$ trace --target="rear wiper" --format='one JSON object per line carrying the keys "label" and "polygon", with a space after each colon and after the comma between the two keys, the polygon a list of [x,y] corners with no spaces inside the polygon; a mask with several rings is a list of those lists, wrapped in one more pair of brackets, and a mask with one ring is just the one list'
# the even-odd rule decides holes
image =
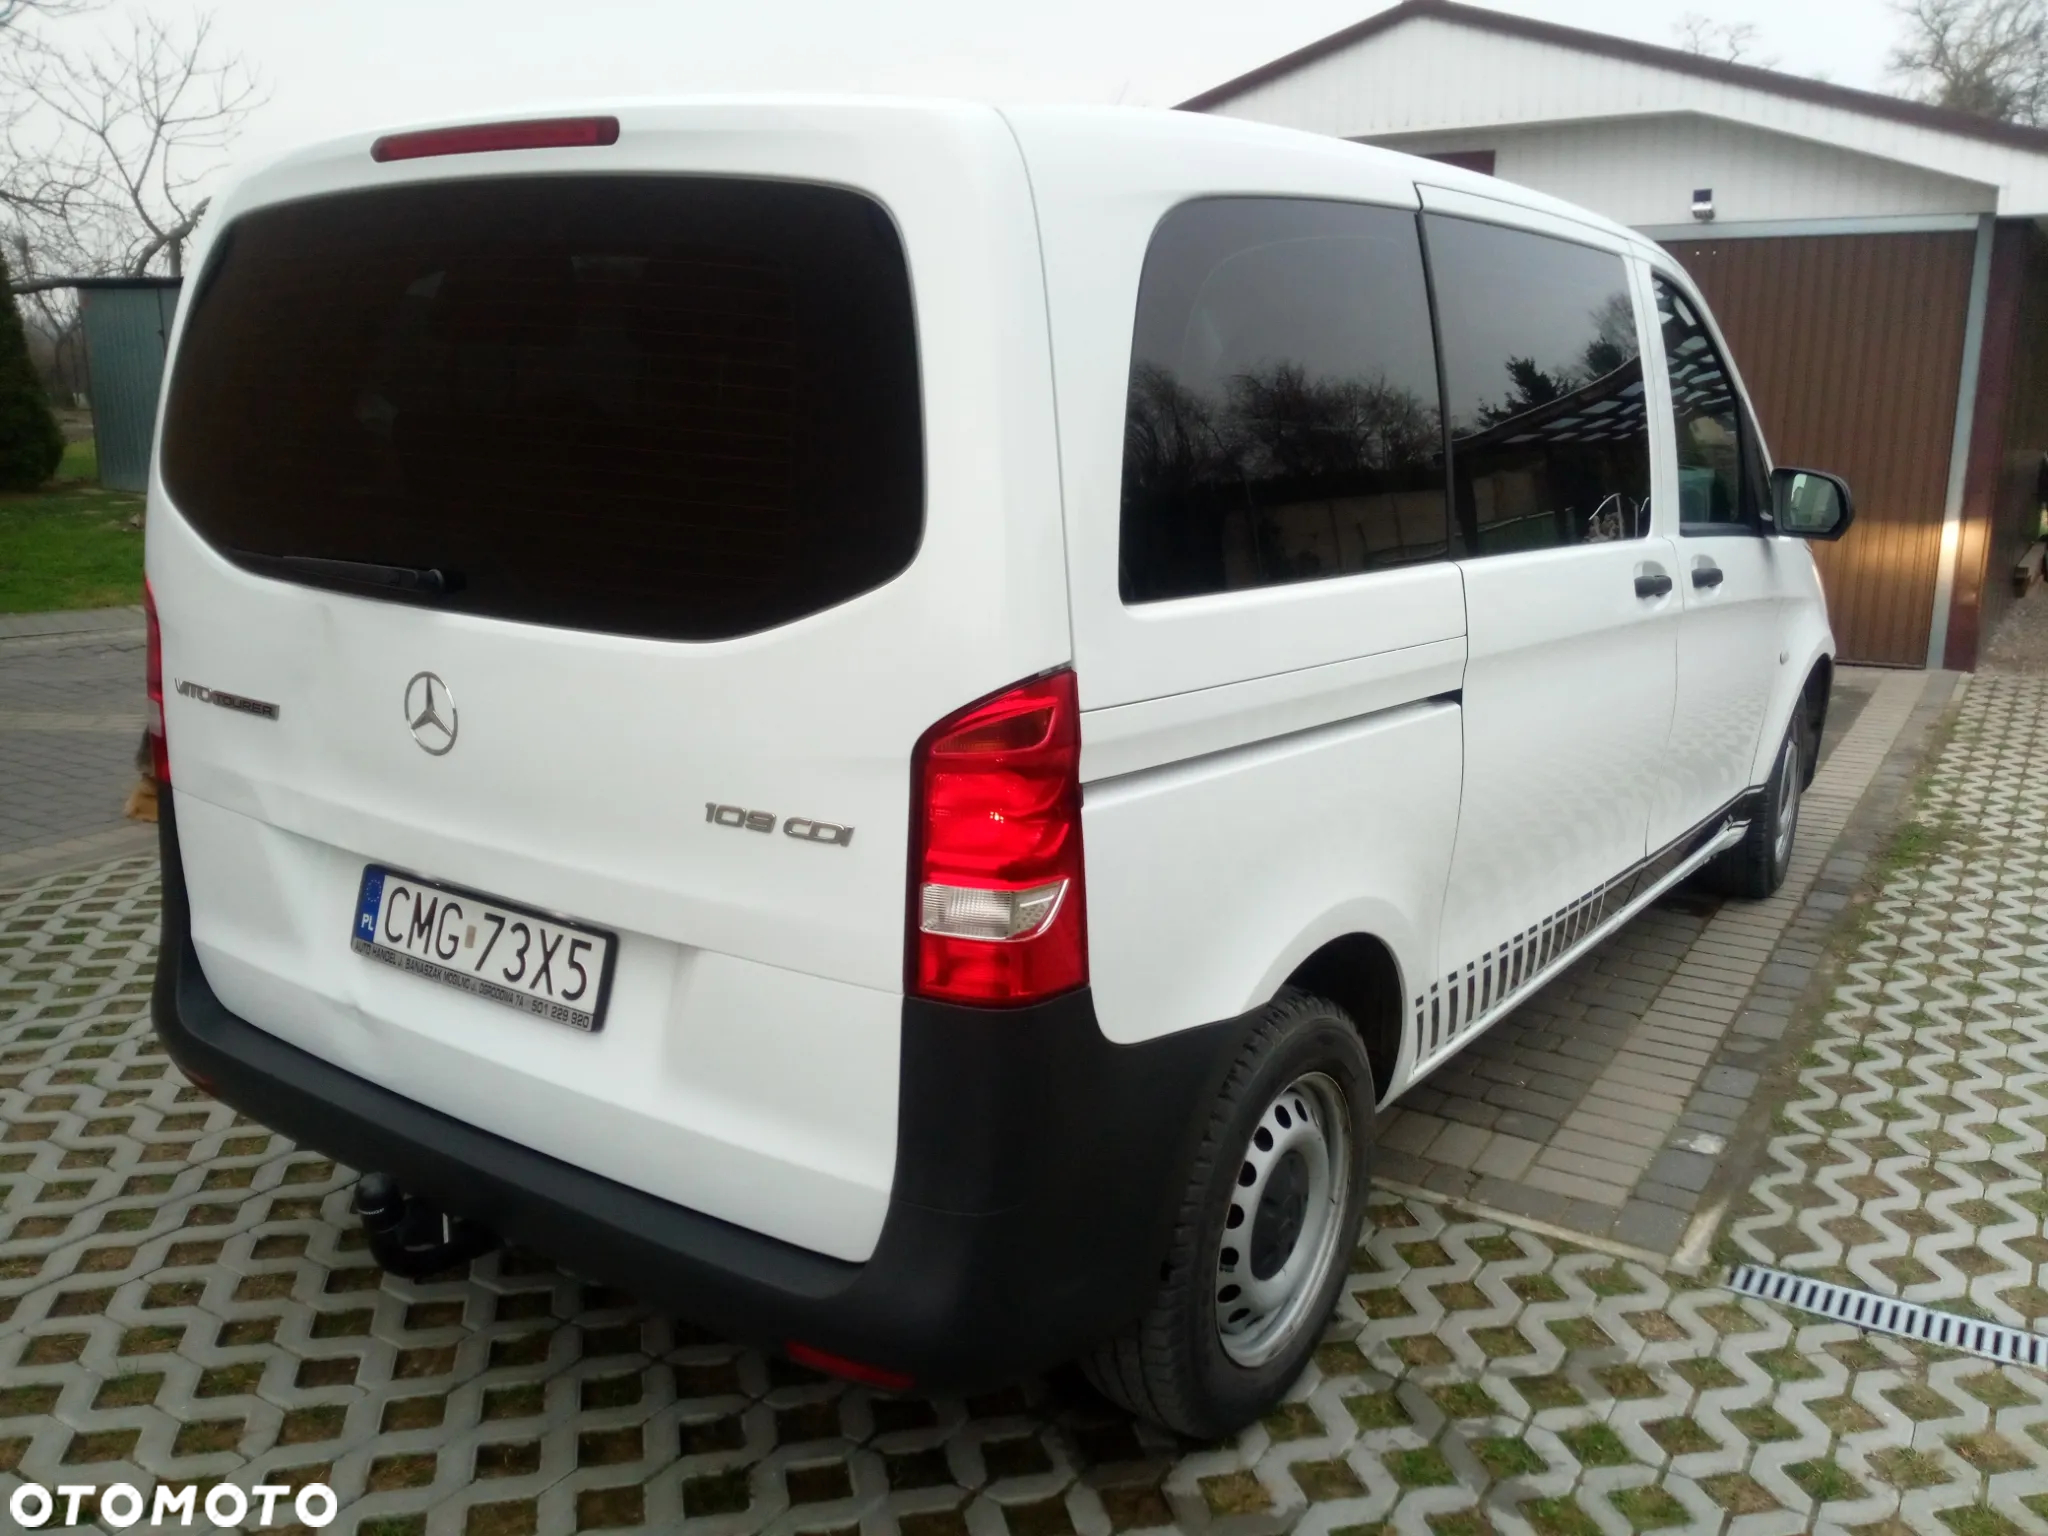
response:
{"label": "rear wiper", "polygon": [[235,558],[255,568],[319,582],[341,584],[397,595],[440,596],[460,590],[464,584],[460,573],[435,567],[414,567],[321,557],[271,554],[236,550]]}

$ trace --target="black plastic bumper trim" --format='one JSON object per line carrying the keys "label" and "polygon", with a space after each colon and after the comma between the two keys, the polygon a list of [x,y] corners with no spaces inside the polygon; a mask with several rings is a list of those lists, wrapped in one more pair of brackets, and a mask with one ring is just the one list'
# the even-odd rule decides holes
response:
{"label": "black plastic bumper trim", "polygon": [[1145,1304],[1167,1246],[1171,1217],[1199,1127],[1243,1036],[1241,1022],[1213,1024],[1127,1047],[1103,1038],[1086,989],[1030,1008],[996,1011],[906,999],[902,1023],[898,1144],[892,1199],[875,1252],[865,1264],[840,1261],[659,1199],[433,1110],[304,1052],[227,1011],[207,983],[192,944],[172,793],[160,796],[164,926],[152,1008],[158,1033],[181,1067],[243,1113],[354,1168],[387,1171],[408,1190],[713,1330],[773,1349],[792,1341],[909,1376],[922,1389],[965,1390],[1002,1382],[1067,1358],[1120,1328]]}

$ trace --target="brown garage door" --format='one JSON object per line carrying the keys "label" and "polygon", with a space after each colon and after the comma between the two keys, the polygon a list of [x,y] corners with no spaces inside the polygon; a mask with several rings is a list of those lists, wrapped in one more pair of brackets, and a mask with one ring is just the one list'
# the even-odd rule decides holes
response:
{"label": "brown garage door", "polygon": [[1816,545],[1840,654],[1846,660],[1918,666],[1926,660],[1975,237],[1959,232],[1677,241],[1667,247],[1696,279],[1730,342],[1776,462],[1835,470],[1849,481],[1857,499],[1857,524],[1837,546]]}

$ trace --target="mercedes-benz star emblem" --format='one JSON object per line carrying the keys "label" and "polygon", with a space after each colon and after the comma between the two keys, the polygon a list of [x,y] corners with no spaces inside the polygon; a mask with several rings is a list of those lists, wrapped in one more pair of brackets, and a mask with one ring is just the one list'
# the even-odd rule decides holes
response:
{"label": "mercedes-benz star emblem", "polygon": [[458,714],[453,696],[446,683],[434,672],[422,671],[413,676],[407,685],[404,702],[405,715],[413,738],[423,750],[434,756],[446,755],[455,744],[458,732]]}

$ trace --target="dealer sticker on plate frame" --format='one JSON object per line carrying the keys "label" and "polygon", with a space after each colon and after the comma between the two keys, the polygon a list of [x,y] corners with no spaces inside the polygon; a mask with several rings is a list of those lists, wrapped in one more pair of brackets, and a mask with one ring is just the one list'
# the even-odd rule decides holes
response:
{"label": "dealer sticker on plate frame", "polygon": [[469,890],[370,864],[364,868],[350,944],[356,952],[412,974],[580,1031],[593,1032],[602,1027],[618,947],[617,935]]}

